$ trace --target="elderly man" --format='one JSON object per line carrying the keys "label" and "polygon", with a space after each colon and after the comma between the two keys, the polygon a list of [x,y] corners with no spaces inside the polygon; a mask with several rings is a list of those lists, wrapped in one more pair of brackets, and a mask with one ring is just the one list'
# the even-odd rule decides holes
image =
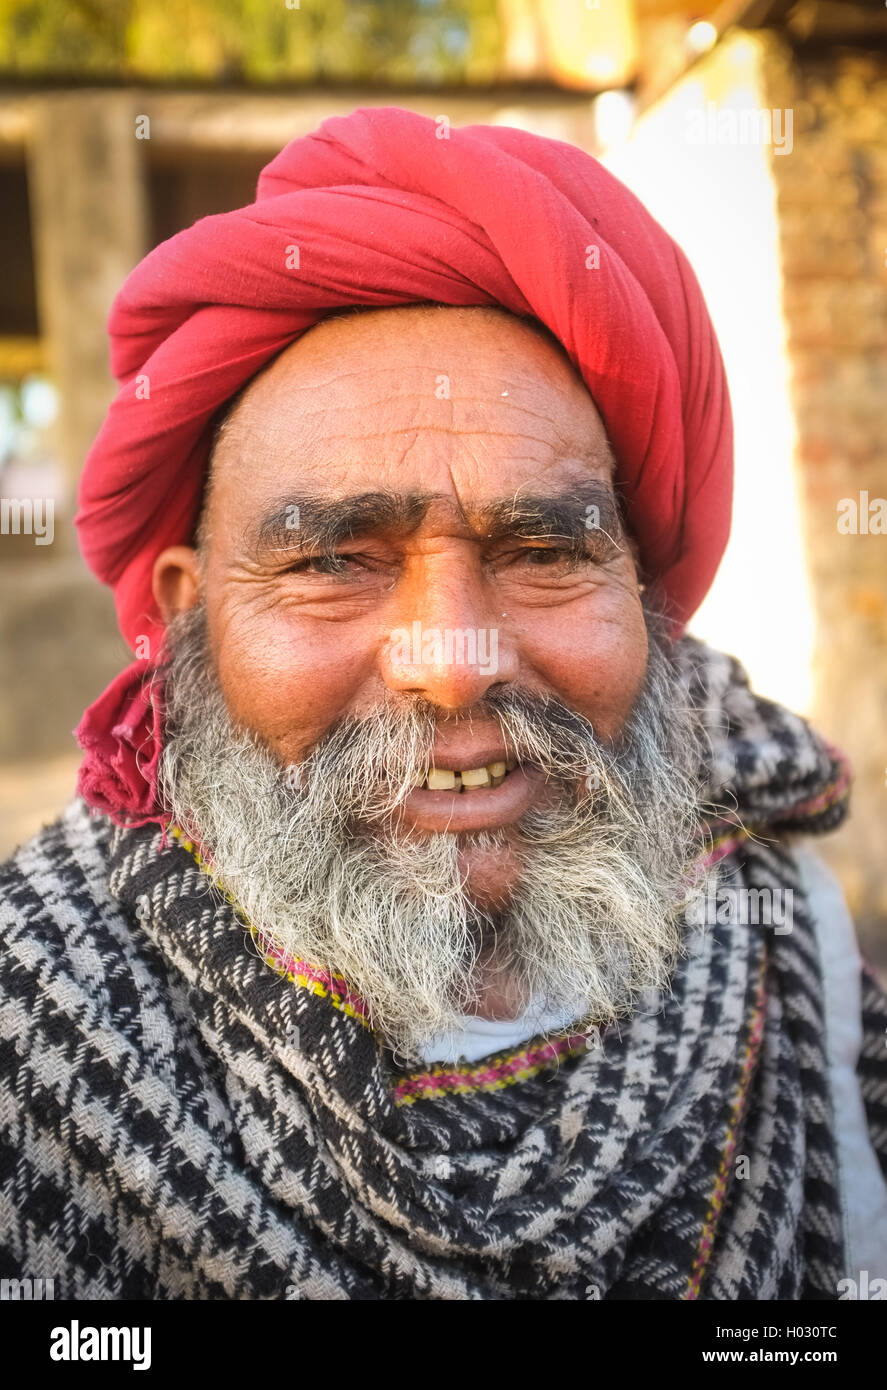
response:
{"label": "elderly man", "polygon": [[237,1299],[839,1299],[861,1271],[887,1276],[884,997],[861,966],[843,902],[805,839],[840,822],[848,793],[843,760],[799,718],[752,693],[740,667],[682,632],[713,576],[729,530],[730,418],[722,365],[696,281],[680,252],[631,195],[586,154],[511,129],[469,128],[440,141],[434,122],[393,109],[355,112],[288,146],[263,173],[253,207],[203,221],[153,251],[122,288],[109,324],[120,391],[84,468],[78,522],[86,559],[115,592],[122,627],[138,658],[83,717],[79,798],[3,869],[3,1273],[54,1276],[57,1297]]}

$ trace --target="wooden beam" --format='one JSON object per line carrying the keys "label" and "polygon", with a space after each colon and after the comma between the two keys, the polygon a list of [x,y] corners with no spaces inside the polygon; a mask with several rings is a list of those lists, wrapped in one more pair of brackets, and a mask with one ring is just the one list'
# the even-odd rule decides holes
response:
{"label": "wooden beam", "polygon": [[0,380],[16,381],[29,374],[46,371],[46,356],[44,344],[41,338],[0,336]]}

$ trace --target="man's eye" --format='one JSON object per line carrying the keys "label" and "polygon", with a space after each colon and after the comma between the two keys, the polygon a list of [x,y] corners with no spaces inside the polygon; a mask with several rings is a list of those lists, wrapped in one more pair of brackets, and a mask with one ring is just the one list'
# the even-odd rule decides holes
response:
{"label": "man's eye", "polygon": [[302,559],[289,567],[287,572],[299,575],[310,575],[337,576],[347,573],[349,562],[355,562],[355,557],[349,555],[329,554],[320,554]]}
{"label": "man's eye", "polygon": [[567,547],[555,547],[532,546],[522,549],[518,554],[518,559],[531,567],[548,568],[573,565],[581,561],[582,557],[577,555],[573,550]]}

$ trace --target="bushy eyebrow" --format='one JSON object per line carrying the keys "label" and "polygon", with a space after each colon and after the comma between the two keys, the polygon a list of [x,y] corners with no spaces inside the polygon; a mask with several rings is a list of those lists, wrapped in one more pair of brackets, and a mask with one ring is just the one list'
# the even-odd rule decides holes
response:
{"label": "bushy eyebrow", "polygon": [[[405,537],[417,531],[433,501],[442,500],[443,494],[409,493],[378,491],[333,498],[293,495],[272,504],[243,537],[244,548],[253,557],[266,560],[275,554],[329,555],[342,541],[381,534]],[[622,533],[620,509],[611,487],[605,481],[589,480],[556,494],[518,494],[462,510],[462,518],[481,539],[499,541],[515,538],[562,542],[584,551],[597,534],[617,543]]]}
{"label": "bushy eyebrow", "polygon": [[472,525],[488,539],[507,541],[510,537],[572,543],[584,549],[593,533],[600,533],[617,542],[623,532],[619,507],[613,491],[605,482],[589,481],[558,495],[520,495],[488,504],[472,516]]}
{"label": "bushy eyebrow", "polygon": [[260,518],[257,526],[245,536],[247,550],[263,557],[274,551],[316,553],[328,553],[344,540],[379,533],[410,534],[419,526],[434,497],[427,495],[379,491],[334,498],[294,495],[274,505]]}

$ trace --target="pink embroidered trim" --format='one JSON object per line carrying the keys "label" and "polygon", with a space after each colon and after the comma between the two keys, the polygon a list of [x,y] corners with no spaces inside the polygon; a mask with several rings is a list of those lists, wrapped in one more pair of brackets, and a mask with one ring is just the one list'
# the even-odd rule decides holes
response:
{"label": "pink embroidered trim", "polygon": [[480,1066],[436,1066],[428,1071],[413,1074],[403,1079],[391,1089],[397,1106],[411,1104],[420,1099],[432,1099],[445,1095],[455,1095],[477,1090],[494,1091],[529,1078],[563,1058],[575,1055],[588,1048],[588,1032],[551,1040],[529,1047],[525,1045],[515,1052],[500,1055],[493,1062]]}

